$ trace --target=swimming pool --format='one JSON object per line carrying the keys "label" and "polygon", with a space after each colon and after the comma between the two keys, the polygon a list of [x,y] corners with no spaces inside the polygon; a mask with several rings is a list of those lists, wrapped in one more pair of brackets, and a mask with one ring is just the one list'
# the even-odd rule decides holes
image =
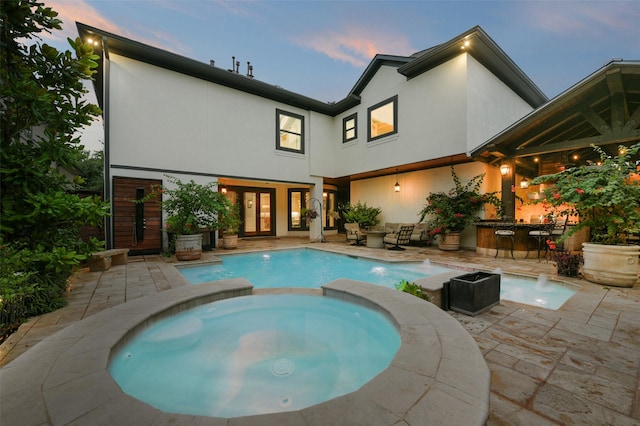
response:
{"label": "swimming pool", "polygon": [[318,288],[322,285],[340,278],[359,280],[392,288],[403,279],[409,281],[449,271],[449,268],[424,262],[404,263],[392,263],[370,260],[313,249],[304,249],[281,250],[242,254],[223,255],[223,263],[197,267],[179,268],[181,272],[192,285],[210,281],[242,277],[246,278],[257,288],[280,288],[284,287],[303,288]]}
{"label": "swimming pool", "polygon": [[[422,262],[394,263],[365,259],[314,249],[292,249],[240,254],[223,255],[223,263],[196,267],[184,267],[179,269],[190,284],[195,284],[224,279],[243,277],[247,279],[257,288],[281,288],[285,287],[304,288],[319,288],[324,284],[340,278],[357,280],[392,288],[403,279],[410,281],[453,271],[457,269],[434,264],[426,260]],[[499,270],[495,270],[502,275],[500,299],[557,310],[577,291],[577,287],[550,280],[543,276],[536,278],[504,274]],[[460,270],[461,276],[469,271]]]}

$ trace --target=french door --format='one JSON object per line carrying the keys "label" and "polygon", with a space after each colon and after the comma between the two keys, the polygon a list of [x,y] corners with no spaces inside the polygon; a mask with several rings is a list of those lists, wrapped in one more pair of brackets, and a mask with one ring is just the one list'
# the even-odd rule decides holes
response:
{"label": "french door", "polygon": [[243,223],[239,233],[239,237],[266,236],[270,236],[275,235],[274,217],[275,207],[275,190],[267,188],[230,187],[228,191],[235,194],[235,199],[242,204],[240,210]]}

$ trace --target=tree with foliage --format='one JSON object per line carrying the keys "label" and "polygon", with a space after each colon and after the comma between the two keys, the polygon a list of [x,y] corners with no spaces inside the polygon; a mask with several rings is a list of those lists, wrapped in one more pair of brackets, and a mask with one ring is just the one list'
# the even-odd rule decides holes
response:
{"label": "tree with foliage", "polygon": [[97,151],[91,152],[86,150],[81,153],[81,157],[79,161],[76,165],[79,175],[82,176],[83,181],[79,185],[81,190],[90,191],[98,193],[103,190],[104,180],[104,151]]}
{"label": "tree with foliage", "polygon": [[60,173],[61,168],[72,170],[81,157],[83,148],[77,132],[101,114],[100,109],[82,98],[86,91],[83,81],[91,78],[97,65],[92,47],[78,39],[68,41],[74,53],[67,51],[62,52],[42,42],[39,34],[62,29],[56,11],[35,0],[1,0],[0,5],[0,238],[0,256],[2,260],[0,280],[0,326],[6,327],[6,312],[15,310],[15,304],[22,305],[20,309],[26,316],[42,313],[57,307],[70,274],[86,257],[100,245],[97,241],[83,242],[79,236],[79,228],[84,224],[99,225],[107,212],[107,205],[96,197],[81,198],[72,193],[76,184]]}
{"label": "tree with foliage", "polygon": [[501,202],[496,192],[486,193],[481,193],[481,188],[485,173],[476,176],[463,185],[452,164],[451,169],[451,175],[455,186],[447,193],[441,191],[428,194],[424,208],[418,213],[421,223],[428,215],[432,215],[433,234],[444,234],[448,232],[462,232],[467,226],[480,219],[476,216],[487,204],[495,207],[501,213]]}

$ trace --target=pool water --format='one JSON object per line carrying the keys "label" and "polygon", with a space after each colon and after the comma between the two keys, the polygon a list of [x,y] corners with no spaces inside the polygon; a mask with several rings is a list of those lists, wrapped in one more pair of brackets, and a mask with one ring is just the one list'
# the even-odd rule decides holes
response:
{"label": "pool water", "polygon": [[[393,288],[402,280],[410,281],[456,270],[451,268],[432,264],[428,261],[411,263],[390,263],[359,258],[312,249],[294,249],[244,254],[224,255],[222,264],[197,267],[181,268],[180,271],[191,284],[195,284],[222,279],[245,277],[257,288],[276,288],[287,287],[318,288],[327,283],[340,278],[353,279]],[[576,287],[547,280],[543,275],[537,279],[506,274],[496,270],[501,276],[501,299],[556,310],[560,308],[576,291]],[[461,275],[469,272],[461,270]]]}
{"label": "pool water", "polygon": [[207,304],[159,321],[145,330],[111,357],[109,372],[125,393],[166,412],[222,417],[232,417],[298,410],[356,390],[388,366],[400,346],[400,337],[394,325],[380,312],[330,297],[286,294],[237,297]]}
{"label": "pool water", "polygon": [[556,282],[550,281],[542,274],[536,279],[504,274],[501,277],[501,288],[500,297],[503,299],[554,310],[559,309],[570,297],[574,295],[577,289],[573,286],[563,285]]}
{"label": "pool water", "polygon": [[200,267],[181,268],[180,271],[192,285],[215,280],[243,277],[247,279],[257,288],[280,288],[284,287],[305,288],[319,288],[325,284],[340,278],[359,280],[392,288],[403,279],[409,281],[449,271],[451,269],[426,262],[404,263],[390,263],[363,259],[312,249],[295,249],[232,255],[224,255],[222,264],[209,265]]}

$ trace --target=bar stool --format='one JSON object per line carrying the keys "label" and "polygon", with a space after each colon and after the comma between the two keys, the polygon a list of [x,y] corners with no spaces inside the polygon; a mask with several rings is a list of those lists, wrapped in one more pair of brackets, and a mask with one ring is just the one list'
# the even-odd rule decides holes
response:
{"label": "bar stool", "polygon": [[[551,235],[551,230],[554,224],[541,224],[535,228],[537,229],[530,230],[528,233],[529,239],[532,239],[536,241],[537,258],[540,259],[540,254],[544,245],[545,252],[545,259],[548,253],[548,246],[545,242],[550,239]],[[528,258],[529,252],[529,244],[527,244],[527,253],[526,257]]]}
{"label": "bar stool", "polygon": [[500,240],[506,239],[510,241],[510,250],[512,259],[516,260],[515,259],[513,252],[515,244],[515,222],[496,222],[496,228],[494,232],[495,236],[496,254],[494,258],[497,258],[500,248]]}

